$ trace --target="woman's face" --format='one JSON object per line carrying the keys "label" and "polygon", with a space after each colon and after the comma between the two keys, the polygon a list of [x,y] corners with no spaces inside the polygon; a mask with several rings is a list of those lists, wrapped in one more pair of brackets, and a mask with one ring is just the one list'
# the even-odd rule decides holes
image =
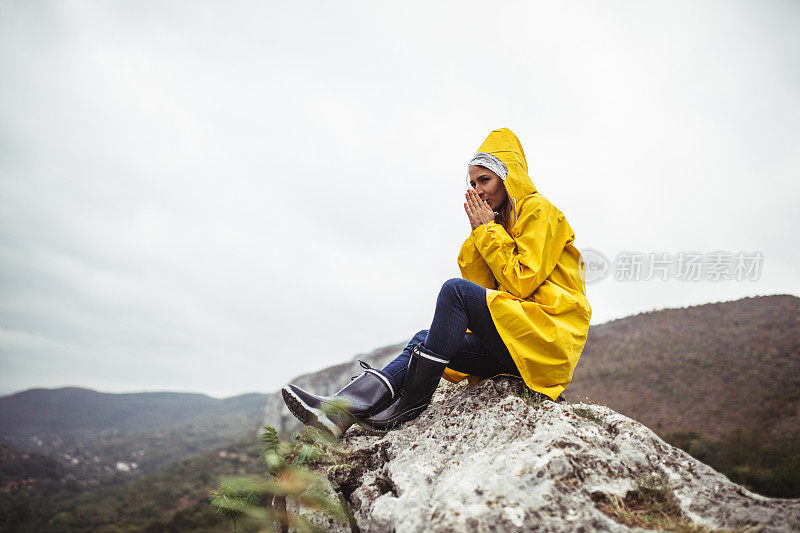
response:
{"label": "woman's face", "polygon": [[507,198],[507,194],[503,182],[499,176],[492,171],[484,167],[476,165],[471,165],[468,170],[470,185],[477,193],[481,199],[487,201],[493,211],[498,211],[504,204]]}

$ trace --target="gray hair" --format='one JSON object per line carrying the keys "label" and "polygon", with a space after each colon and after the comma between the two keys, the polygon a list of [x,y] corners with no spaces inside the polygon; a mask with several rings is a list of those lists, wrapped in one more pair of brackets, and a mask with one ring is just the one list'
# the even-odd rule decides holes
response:
{"label": "gray hair", "polygon": [[502,161],[492,154],[483,152],[477,152],[469,162],[468,167],[471,166],[476,165],[484,167],[492,171],[499,176],[504,182],[508,175],[508,168]]}

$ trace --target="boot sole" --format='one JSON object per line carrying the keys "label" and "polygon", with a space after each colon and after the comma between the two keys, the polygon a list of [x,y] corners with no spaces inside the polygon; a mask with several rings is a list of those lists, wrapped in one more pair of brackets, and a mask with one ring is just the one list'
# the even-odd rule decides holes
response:
{"label": "boot sole", "polygon": [[287,386],[281,389],[284,401],[291,413],[304,424],[325,431],[337,439],[344,433],[341,429],[327,417],[324,411],[310,406],[305,402],[290,389]]}
{"label": "boot sole", "polygon": [[378,429],[371,426],[366,422],[359,419],[355,419],[357,424],[368,434],[371,435],[382,436],[388,433],[389,429]]}
{"label": "boot sole", "polygon": [[416,412],[413,417],[409,418],[406,420],[391,423],[385,428],[377,428],[369,424],[368,420],[363,420],[356,417],[355,422],[369,433],[375,435],[384,435],[389,431],[397,428],[403,424],[414,420],[420,416],[430,405],[425,405],[427,406],[414,408],[407,411],[396,418],[401,419],[410,414]]}

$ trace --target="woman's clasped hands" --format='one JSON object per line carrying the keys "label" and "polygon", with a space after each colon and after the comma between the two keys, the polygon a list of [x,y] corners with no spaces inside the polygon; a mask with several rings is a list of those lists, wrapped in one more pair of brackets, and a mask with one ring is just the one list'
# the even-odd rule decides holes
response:
{"label": "woman's clasped hands", "polygon": [[472,230],[483,224],[494,221],[495,217],[495,213],[486,201],[481,199],[475,190],[468,189],[466,193],[466,201],[464,205],[465,210],[470,222]]}

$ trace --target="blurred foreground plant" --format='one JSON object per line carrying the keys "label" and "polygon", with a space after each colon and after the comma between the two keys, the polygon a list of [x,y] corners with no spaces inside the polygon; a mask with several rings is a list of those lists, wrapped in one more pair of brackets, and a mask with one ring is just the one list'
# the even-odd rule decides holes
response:
{"label": "blurred foreground plant", "polygon": [[326,476],[313,468],[329,464],[328,469],[346,468],[350,466],[337,464],[333,457],[341,456],[339,441],[329,434],[310,427],[300,434],[292,433],[290,443],[281,441],[275,428],[264,425],[264,432],[258,437],[264,448],[258,458],[266,464],[266,481],[255,482],[251,479],[236,478],[224,481],[217,490],[211,493],[211,502],[221,516],[232,521],[234,533],[238,531],[239,526],[249,531],[287,532],[291,526],[297,532],[323,531],[301,516],[293,516],[287,509],[287,500],[292,500],[300,506],[313,509],[332,516],[345,522],[351,522],[350,511],[329,491]]}

